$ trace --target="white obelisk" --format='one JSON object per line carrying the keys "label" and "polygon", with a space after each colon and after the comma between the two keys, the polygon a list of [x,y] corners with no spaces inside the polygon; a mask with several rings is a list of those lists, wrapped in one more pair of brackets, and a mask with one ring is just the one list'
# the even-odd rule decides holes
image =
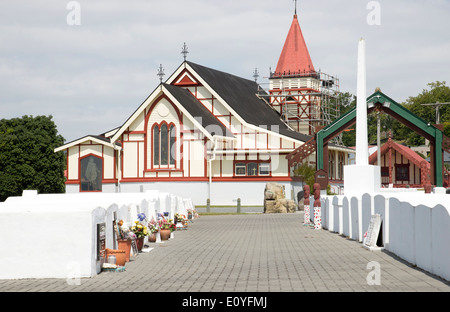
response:
{"label": "white obelisk", "polygon": [[358,49],[358,58],[357,81],[357,95],[356,118],[356,156],[355,160],[357,165],[368,165],[368,136],[367,123],[366,80],[366,70],[365,47],[365,40],[361,38],[359,42]]}
{"label": "white obelisk", "polygon": [[379,166],[375,166],[369,165],[368,144],[367,105],[366,82],[366,69],[365,46],[365,39],[360,39],[358,47],[357,74],[357,97],[356,120],[356,154],[355,165],[344,166],[344,194],[347,195],[351,194],[360,195],[364,193],[368,193],[372,194],[380,191],[381,181],[381,171]]}

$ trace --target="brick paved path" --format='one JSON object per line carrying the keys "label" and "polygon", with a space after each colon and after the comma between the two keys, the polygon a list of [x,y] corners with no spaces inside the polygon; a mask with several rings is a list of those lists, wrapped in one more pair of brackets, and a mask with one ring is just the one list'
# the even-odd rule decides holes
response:
{"label": "brick paved path", "polygon": [[[150,244],[155,248],[148,253],[141,253],[126,265],[126,271],[119,273],[102,273],[91,279],[81,279],[80,285],[71,285],[64,279],[24,280],[0,280],[0,291],[65,292],[144,291],[200,292],[298,292],[331,291],[335,292],[352,291],[450,291],[450,283],[422,271],[385,252],[371,252],[363,248],[361,244],[325,230],[315,230],[302,224],[303,213],[267,215],[261,214],[243,215],[203,216],[191,223],[188,230],[175,232],[175,238],[162,244]],[[366,267],[372,260],[380,264],[380,285],[368,285],[367,276],[374,270]]]}

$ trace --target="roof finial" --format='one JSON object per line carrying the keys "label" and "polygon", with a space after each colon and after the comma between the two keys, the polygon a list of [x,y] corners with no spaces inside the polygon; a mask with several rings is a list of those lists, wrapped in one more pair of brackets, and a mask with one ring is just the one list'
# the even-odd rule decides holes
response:
{"label": "roof finial", "polygon": [[184,60],[185,61],[186,61],[188,52],[188,48],[186,44],[187,43],[184,43],[181,54],[183,54]]}
{"label": "roof finial", "polygon": [[162,83],[164,75],[165,75],[163,66],[162,65],[161,63],[160,66],[158,70],[158,75],[157,73],[158,77],[159,75],[160,83]]}
{"label": "roof finial", "polygon": [[295,3],[295,10],[294,14],[297,15],[297,0],[293,0]]}
{"label": "roof finial", "polygon": [[255,70],[253,74],[253,77],[255,80],[256,83],[259,77],[259,73],[256,67]]}

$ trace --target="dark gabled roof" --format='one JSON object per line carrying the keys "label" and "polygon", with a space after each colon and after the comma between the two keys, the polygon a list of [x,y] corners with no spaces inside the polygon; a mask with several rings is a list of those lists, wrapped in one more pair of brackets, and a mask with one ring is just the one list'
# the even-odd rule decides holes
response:
{"label": "dark gabled roof", "polygon": [[311,139],[311,136],[305,135],[292,130],[281,120],[280,115],[263,100],[256,95],[258,91],[258,85],[256,82],[223,72],[202,66],[191,62],[187,62],[206,82],[212,88],[219,94],[219,96],[229,104],[234,111],[248,123],[258,127],[262,127],[275,133],[278,126],[278,132],[282,135],[305,142]]}
{"label": "dark gabled roof", "polygon": [[167,84],[163,84],[164,86],[189,113],[195,119],[201,123],[202,127],[206,130],[212,135],[216,135],[230,137],[234,137],[234,135],[207,109],[187,90],[183,88]]}

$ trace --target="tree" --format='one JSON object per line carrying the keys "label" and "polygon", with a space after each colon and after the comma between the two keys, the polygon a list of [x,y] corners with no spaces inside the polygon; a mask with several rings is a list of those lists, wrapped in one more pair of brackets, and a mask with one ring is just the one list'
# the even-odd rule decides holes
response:
{"label": "tree", "polygon": [[[428,84],[429,90],[425,89],[415,97],[409,97],[403,105],[409,110],[426,121],[432,124],[436,124],[436,111],[434,106],[425,106],[421,104],[427,104],[439,102],[441,103],[450,102],[450,89],[445,82],[436,81]],[[397,139],[404,140],[406,144],[412,146],[423,145],[425,142],[424,138],[412,131],[404,125],[400,125],[396,133],[394,133],[394,138]],[[450,130],[447,124],[450,120],[450,105],[442,105],[439,110],[440,116],[440,123],[445,125],[444,132],[447,136],[449,134]]]}
{"label": "tree", "polygon": [[315,168],[311,166],[306,162],[304,162],[294,171],[294,175],[300,177],[301,181],[310,186],[311,193],[314,188],[313,187],[313,186],[315,182]]}
{"label": "tree", "polygon": [[[345,114],[350,111],[356,107],[356,97],[350,93],[346,92],[339,95],[340,97],[341,108],[340,112],[341,116]],[[352,126],[342,132],[342,141],[345,147],[346,146],[355,146],[356,144],[356,138],[355,125],[352,125]]]}
{"label": "tree", "polygon": [[65,167],[65,157],[63,153],[54,153],[55,148],[64,144],[64,138],[58,134],[56,126],[52,120],[52,116],[39,116],[35,117],[29,116],[23,116],[22,118],[6,119],[0,120],[0,201],[4,201],[11,196],[20,196],[24,190],[36,190],[40,193],[64,193],[65,189],[65,179],[64,175]]}

